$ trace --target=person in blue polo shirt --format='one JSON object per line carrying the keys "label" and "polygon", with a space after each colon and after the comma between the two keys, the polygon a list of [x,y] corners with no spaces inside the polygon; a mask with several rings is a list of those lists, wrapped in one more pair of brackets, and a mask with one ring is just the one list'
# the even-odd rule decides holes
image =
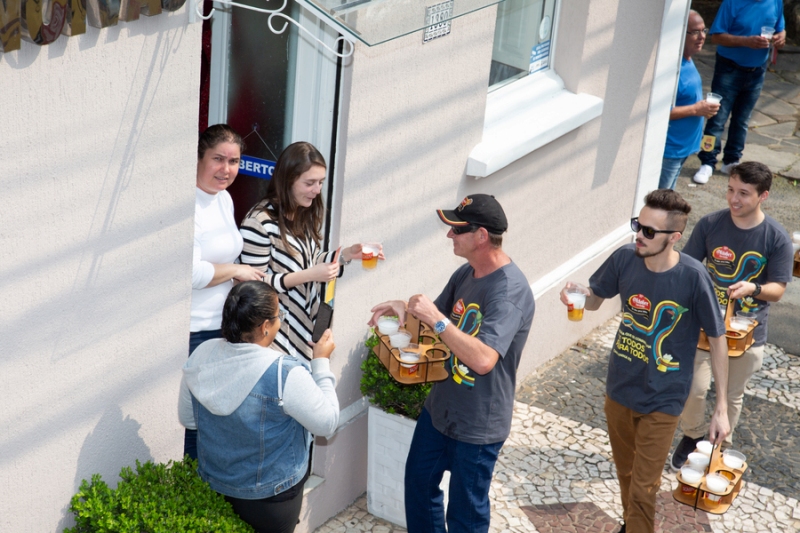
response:
{"label": "person in blue polo shirt", "polygon": [[670,119],[658,188],[674,189],[682,167],[689,155],[698,152],[702,136],[703,118],[713,117],[719,109],[719,104],[706,101],[703,97],[702,80],[691,57],[702,49],[708,31],[702,18],[696,11],[691,10],[689,15],[675,105],[670,112]]}
{"label": "person in blue polo shirt", "polygon": [[[707,183],[714,170],[721,147],[720,137],[730,114],[730,124],[724,149],[722,171],[727,175],[742,157],[750,116],[762,89],[770,47],[782,48],[785,43],[783,0],[723,0],[711,29],[712,42],[717,45],[715,70],[710,90],[722,96],[720,111],[707,122],[704,134],[716,138],[714,149],[709,152],[702,151],[698,154],[702,165],[693,178],[696,183]],[[775,34],[770,38],[762,37],[762,27],[774,28]]]}

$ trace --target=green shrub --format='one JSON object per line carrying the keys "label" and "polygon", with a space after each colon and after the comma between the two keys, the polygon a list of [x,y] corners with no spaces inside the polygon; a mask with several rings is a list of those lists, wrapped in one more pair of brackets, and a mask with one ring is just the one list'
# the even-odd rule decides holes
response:
{"label": "green shrub", "polygon": [[373,329],[372,335],[364,342],[369,351],[368,356],[361,366],[362,374],[360,390],[362,394],[369,398],[370,402],[388,413],[399,414],[415,420],[419,417],[426,398],[431,389],[432,383],[425,383],[410,385],[401,384],[394,380],[386,368],[372,350],[380,341]]}
{"label": "green shrub", "polygon": [[253,533],[252,528],[237,516],[228,502],[199,477],[196,471],[197,463],[187,458],[182,461],[165,464],[141,463],[137,460],[135,474],[130,467],[123,468],[120,474],[121,480],[116,489],[111,490],[98,473],[92,476],[91,483],[83,480],[78,493],[73,496],[70,507],[75,516],[76,527],[65,529],[65,533],[217,533]]}

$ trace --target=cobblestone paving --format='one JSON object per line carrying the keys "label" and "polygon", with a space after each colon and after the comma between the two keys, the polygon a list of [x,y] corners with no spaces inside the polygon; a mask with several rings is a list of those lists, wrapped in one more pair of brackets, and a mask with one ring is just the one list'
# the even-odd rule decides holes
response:
{"label": "cobblestone paving", "polygon": [[[616,531],[621,515],[616,477],[611,457],[602,406],[607,356],[619,321],[614,319],[544,366],[522,383],[517,395],[511,434],[500,454],[491,487],[492,513],[491,532],[535,533],[578,531]],[[728,513],[719,516],[693,510],[672,500],[671,491],[677,484],[674,474],[664,470],[658,504],[657,532],[691,531],[780,533],[800,531],[800,443],[798,411],[800,404],[800,358],[768,345],[762,369],[749,384],[739,427],[733,445],[747,455],[750,468],[744,478],[744,487]],[[367,513],[366,497],[362,496],[351,506],[319,528],[316,533],[392,533],[406,531]]]}

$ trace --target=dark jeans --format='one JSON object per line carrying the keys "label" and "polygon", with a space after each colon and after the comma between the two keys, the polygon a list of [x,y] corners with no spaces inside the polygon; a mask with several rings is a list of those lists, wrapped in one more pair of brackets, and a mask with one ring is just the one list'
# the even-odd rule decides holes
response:
{"label": "dark jeans", "polygon": [[246,500],[225,496],[226,500],[231,503],[234,510],[244,522],[248,523],[257,533],[292,533],[297,525],[303,501],[303,490],[302,483],[293,499],[285,500],[276,497],[258,500]]}
{"label": "dark jeans", "polygon": [[[191,332],[190,336],[189,357],[197,347],[205,341],[218,338],[222,338],[222,334],[221,330],[212,330],[208,331]],[[186,429],[184,441],[184,455],[189,455],[191,459],[197,459],[197,431]]]}
{"label": "dark jeans", "polygon": [[746,138],[748,125],[752,111],[760,95],[766,71],[766,65],[752,69],[744,70],[731,61],[717,54],[711,91],[722,96],[718,113],[707,120],[704,135],[712,135],[717,138],[713,152],[699,152],[698,156],[702,164],[715,167],[721,147],[721,135],[730,114],[730,121],[727,140],[724,147],[723,164],[735,163],[741,160]]}
{"label": "dark jeans", "polygon": [[[429,413],[423,409],[414,432],[406,464],[405,477],[405,504],[408,533],[429,533],[433,532],[466,533],[488,532],[490,520],[489,488],[494,467],[503,442],[481,445],[465,443],[445,436],[433,427]],[[438,488],[445,470],[450,471],[449,500],[446,516],[447,529],[445,529],[445,514],[443,506],[443,492]]]}

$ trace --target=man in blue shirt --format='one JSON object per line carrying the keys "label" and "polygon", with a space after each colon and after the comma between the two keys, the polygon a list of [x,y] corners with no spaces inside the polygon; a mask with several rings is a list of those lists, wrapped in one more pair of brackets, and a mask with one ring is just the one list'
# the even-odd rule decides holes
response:
{"label": "man in blue shirt", "polygon": [[[711,28],[712,42],[717,45],[715,69],[711,90],[722,96],[719,112],[707,122],[704,135],[716,137],[714,149],[709,152],[701,151],[699,155],[702,165],[693,178],[696,183],[707,183],[715,167],[721,147],[720,137],[730,114],[730,124],[724,150],[722,172],[728,175],[732,167],[739,163],[744,147],[750,116],[762,89],[770,47],[782,48],[785,43],[783,0],[723,0]],[[774,29],[774,35],[770,38],[762,36],[762,26]]]}
{"label": "man in blue shirt", "polygon": [[698,151],[702,135],[703,119],[714,116],[720,107],[718,103],[710,103],[703,98],[702,81],[694,63],[691,58],[702,49],[708,31],[702,18],[696,11],[690,10],[675,104],[670,113],[670,119],[658,188],[674,189],[680,171],[688,156]]}

